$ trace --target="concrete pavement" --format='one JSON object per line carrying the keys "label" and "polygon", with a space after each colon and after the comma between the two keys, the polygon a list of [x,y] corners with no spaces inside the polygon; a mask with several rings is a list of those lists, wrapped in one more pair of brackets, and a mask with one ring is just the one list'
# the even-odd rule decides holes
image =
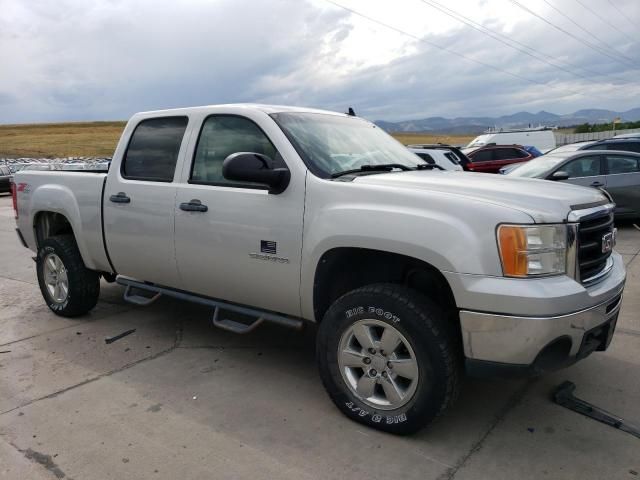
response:
{"label": "concrete pavement", "polygon": [[[449,413],[425,431],[411,437],[396,437],[371,430],[347,420],[337,411],[324,392],[314,364],[314,328],[300,333],[265,325],[246,336],[237,336],[211,327],[208,309],[164,298],[149,307],[135,307],[122,302],[122,287],[103,283],[100,304],[91,314],[77,319],[63,319],[50,313],[39,294],[31,252],[20,246],[15,235],[10,198],[0,196],[0,478],[5,479],[194,479],[209,478],[232,479],[399,478],[415,479],[640,478],[640,440],[550,403],[549,392],[566,378],[576,383],[578,396],[640,424],[640,231],[628,225],[620,230],[618,249],[628,264],[628,282],[618,331],[608,352],[596,354],[566,370],[535,380],[503,381],[467,380],[459,401]],[[108,346],[103,338],[133,328],[136,332]]]}

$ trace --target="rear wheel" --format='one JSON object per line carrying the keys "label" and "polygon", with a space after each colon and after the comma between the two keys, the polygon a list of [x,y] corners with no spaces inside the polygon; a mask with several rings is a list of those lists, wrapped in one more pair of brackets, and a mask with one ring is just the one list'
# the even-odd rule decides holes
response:
{"label": "rear wheel", "polygon": [[48,238],[41,243],[37,258],[37,275],[41,292],[50,309],[58,315],[68,317],[78,316],[88,312],[96,305],[99,295],[99,274],[86,268],[83,262],[74,238],[70,235],[62,235]]}
{"label": "rear wheel", "polygon": [[415,433],[445,411],[457,396],[460,374],[459,342],[445,314],[434,304],[417,292],[402,286],[382,284],[364,287],[348,293],[336,301],[327,312],[320,326],[317,342],[317,358],[322,379],[330,396],[339,409],[351,419],[378,429],[399,434]]}

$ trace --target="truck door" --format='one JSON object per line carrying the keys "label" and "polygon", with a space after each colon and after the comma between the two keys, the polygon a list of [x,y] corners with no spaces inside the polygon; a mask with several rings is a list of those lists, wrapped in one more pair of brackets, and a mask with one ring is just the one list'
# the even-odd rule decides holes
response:
{"label": "truck door", "polygon": [[[203,120],[198,139],[190,153],[191,166],[183,174],[184,181],[178,184],[175,206],[176,230],[175,235],[177,263],[184,289],[207,296],[293,315],[300,315],[299,291],[305,180],[303,173],[288,166],[291,172],[291,180],[286,190],[279,194],[269,194],[266,188],[256,184],[230,182],[222,176],[222,163],[229,154],[240,152],[252,152],[264,154],[273,159],[277,167],[287,167],[280,151],[291,147],[282,143],[279,150],[277,142],[284,138],[270,138],[258,124],[248,117],[236,115],[213,114]],[[264,128],[278,128],[275,124]]]}
{"label": "truck door", "polygon": [[177,272],[174,248],[174,209],[176,190],[174,179],[176,164],[184,149],[183,140],[188,121],[187,116],[174,116],[144,119],[136,125],[120,163],[112,166],[107,177],[103,203],[104,230],[106,246],[112,263],[118,273],[142,280],[169,286],[176,286]]}

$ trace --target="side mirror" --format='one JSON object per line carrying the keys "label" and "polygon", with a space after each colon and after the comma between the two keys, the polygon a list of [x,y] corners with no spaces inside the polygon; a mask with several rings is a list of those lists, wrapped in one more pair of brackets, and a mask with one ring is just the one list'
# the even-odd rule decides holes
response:
{"label": "side mirror", "polygon": [[569,179],[570,177],[569,173],[565,171],[556,171],[551,175],[550,180],[559,181],[561,181]]}
{"label": "side mirror", "polygon": [[239,152],[230,155],[224,160],[222,170],[224,178],[234,181],[243,182],[252,182],[267,185],[269,188],[269,193],[276,194],[282,193],[288,185],[290,180],[290,171],[286,168],[274,168],[274,163],[272,159],[262,154],[250,152]]}

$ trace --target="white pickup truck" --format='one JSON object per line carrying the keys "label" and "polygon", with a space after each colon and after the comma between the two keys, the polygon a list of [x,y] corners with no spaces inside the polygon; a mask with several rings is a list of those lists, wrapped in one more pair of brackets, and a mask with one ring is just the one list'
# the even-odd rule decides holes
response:
{"label": "white pickup truck", "polygon": [[442,413],[455,399],[462,372],[478,375],[538,373],[567,365],[609,345],[622,300],[625,272],[621,257],[614,250],[613,205],[597,190],[545,181],[436,170],[371,123],[353,116],[301,108],[255,105],[223,105],[139,113],[128,122],[107,173],[58,171],[30,171],[16,173],[14,195],[18,232],[23,244],[37,253],[37,274],[43,296],[54,313],[66,316],[83,315],[97,304],[101,278],[125,285],[125,299],[144,306],[163,294],[212,306],[215,325],[243,334],[265,321],[296,328],[309,321],[318,324],[317,357],[322,380],[335,405],[351,419],[394,433],[413,433]]}

